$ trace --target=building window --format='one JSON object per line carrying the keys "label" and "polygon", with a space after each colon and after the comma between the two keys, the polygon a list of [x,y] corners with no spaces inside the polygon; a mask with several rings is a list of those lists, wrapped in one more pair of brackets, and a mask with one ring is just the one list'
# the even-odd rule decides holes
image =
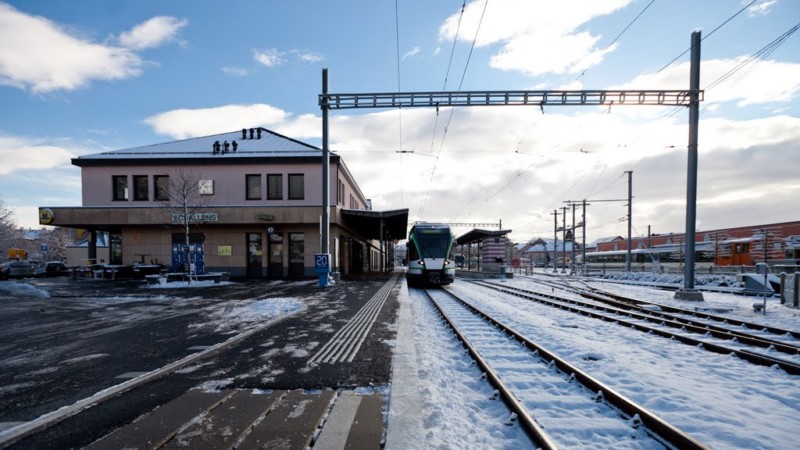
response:
{"label": "building window", "polygon": [[248,174],[246,177],[246,200],[262,200],[261,187],[261,175],[252,175]]}
{"label": "building window", "polygon": [[304,200],[304,174],[289,174],[288,176],[289,188],[288,199],[293,200]]}
{"label": "building window", "polygon": [[283,200],[283,189],[282,174],[267,174],[267,186],[268,190],[267,199],[270,200]]}
{"label": "building window", "polygon": [[169,201],[169,176],[165,175],[154,175],[154,199],[158,201]]}
{"label": "building window", "polygon": [[127,176],[123,175],[124,176],[112,176],[113,192],[113,201],[128,201],[128,185]]}
{"label": "building window", "polygon": [[134,175],[133,177],[134,201],[148,201],[149,199],[148,192],[149,194],[148,180],[148,176],[144,175]]}
{"label": "building window", "polygon": [[344,204],[344,183],[339,178],[337,188],[337,203],[340,204]]}

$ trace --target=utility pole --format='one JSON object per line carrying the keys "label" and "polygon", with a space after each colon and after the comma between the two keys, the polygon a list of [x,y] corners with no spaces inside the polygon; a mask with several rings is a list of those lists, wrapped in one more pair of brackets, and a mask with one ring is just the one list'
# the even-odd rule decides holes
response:
{"label": "utility pole", "polygon": [[701,34],[698,30],[691,34],[691,41],[689,107],[689,131],[687,177],[686,224],[685,234],[686,242],[684,277],[684,286],[675,293],[674,297],[679,299],[703,301],[703,294],[694,287],[695,268],[696,210],[698,159],[698,139],[700,88],[700,52]]}
{"label": "utility pole", "polygon": [[582,202],[582,221],[581,219],[582,227],[582,266],[581,275],[585,277],[586,257],[586,208],[587,204],[585,198]]}
{"label": "utility pole", "polygon": [[570,274],[574,275],[575,259],[575,241],[576,243],[575,232],[576,227],[575,224],[575,210],[576,204],[572,202],[572,236],[571,255]]}
{"label": "utility pole", "polygon": [[563,248],[562,256],[563,254],[562,261],[562,273],[566,273],[566,213],[567,207],[561,207],[562,211],[562,250]]}
{"label": "utility pole", "polygon": [[558,211],[554,210],[552,214],[554,217],[554,239],[553,244],[552,261],[554,270],[553,273],[557,273],[557,260],[556,256],[557,252],[557,238],[558,224],[557,226]]}
{"label": "utility pole", "polygon": [[632,250],[632,197],[632,171],[626,171],[628,178],[628,198],[627,227],[627,242],[626,265],[626,272],[631,272]]}

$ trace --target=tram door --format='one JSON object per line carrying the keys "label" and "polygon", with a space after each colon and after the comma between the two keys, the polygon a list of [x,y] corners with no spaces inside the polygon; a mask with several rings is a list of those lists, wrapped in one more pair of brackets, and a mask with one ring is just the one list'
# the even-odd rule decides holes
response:
{"label": "tram door", "polygon": [[247,246],[248,250],[247,269],[247,278],[262,278],[263,244],[261,233],[247,233]]}
{"label": "tram door", "polygon": [[273,279],[278,279],[284,277],[283,268],[284,253],[283,236],[279,233],[272,233],[268,235],[268,278]]}

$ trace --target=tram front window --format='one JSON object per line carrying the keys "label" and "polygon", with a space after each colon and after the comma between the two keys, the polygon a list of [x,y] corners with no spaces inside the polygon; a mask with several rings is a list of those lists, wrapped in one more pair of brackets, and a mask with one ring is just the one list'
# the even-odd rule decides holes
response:
{"label": "tram front window", "polygon": [[418,235],[422,252],[424,257],[441,258],[445,258],[448,247],[450,241],[450,237],[449,233],[435,232],[437,233],[420,233]]}

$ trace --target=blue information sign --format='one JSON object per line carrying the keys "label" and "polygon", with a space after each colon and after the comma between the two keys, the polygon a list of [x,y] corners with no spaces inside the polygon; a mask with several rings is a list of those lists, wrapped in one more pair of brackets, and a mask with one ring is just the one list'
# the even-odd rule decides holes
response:
{"label": "blue information sign", "polygon": [[315,255],[315,270],[319,277],[321,287],[327,287],[329,282],[328,275],[330,272],[330,253],[319,253]]}

